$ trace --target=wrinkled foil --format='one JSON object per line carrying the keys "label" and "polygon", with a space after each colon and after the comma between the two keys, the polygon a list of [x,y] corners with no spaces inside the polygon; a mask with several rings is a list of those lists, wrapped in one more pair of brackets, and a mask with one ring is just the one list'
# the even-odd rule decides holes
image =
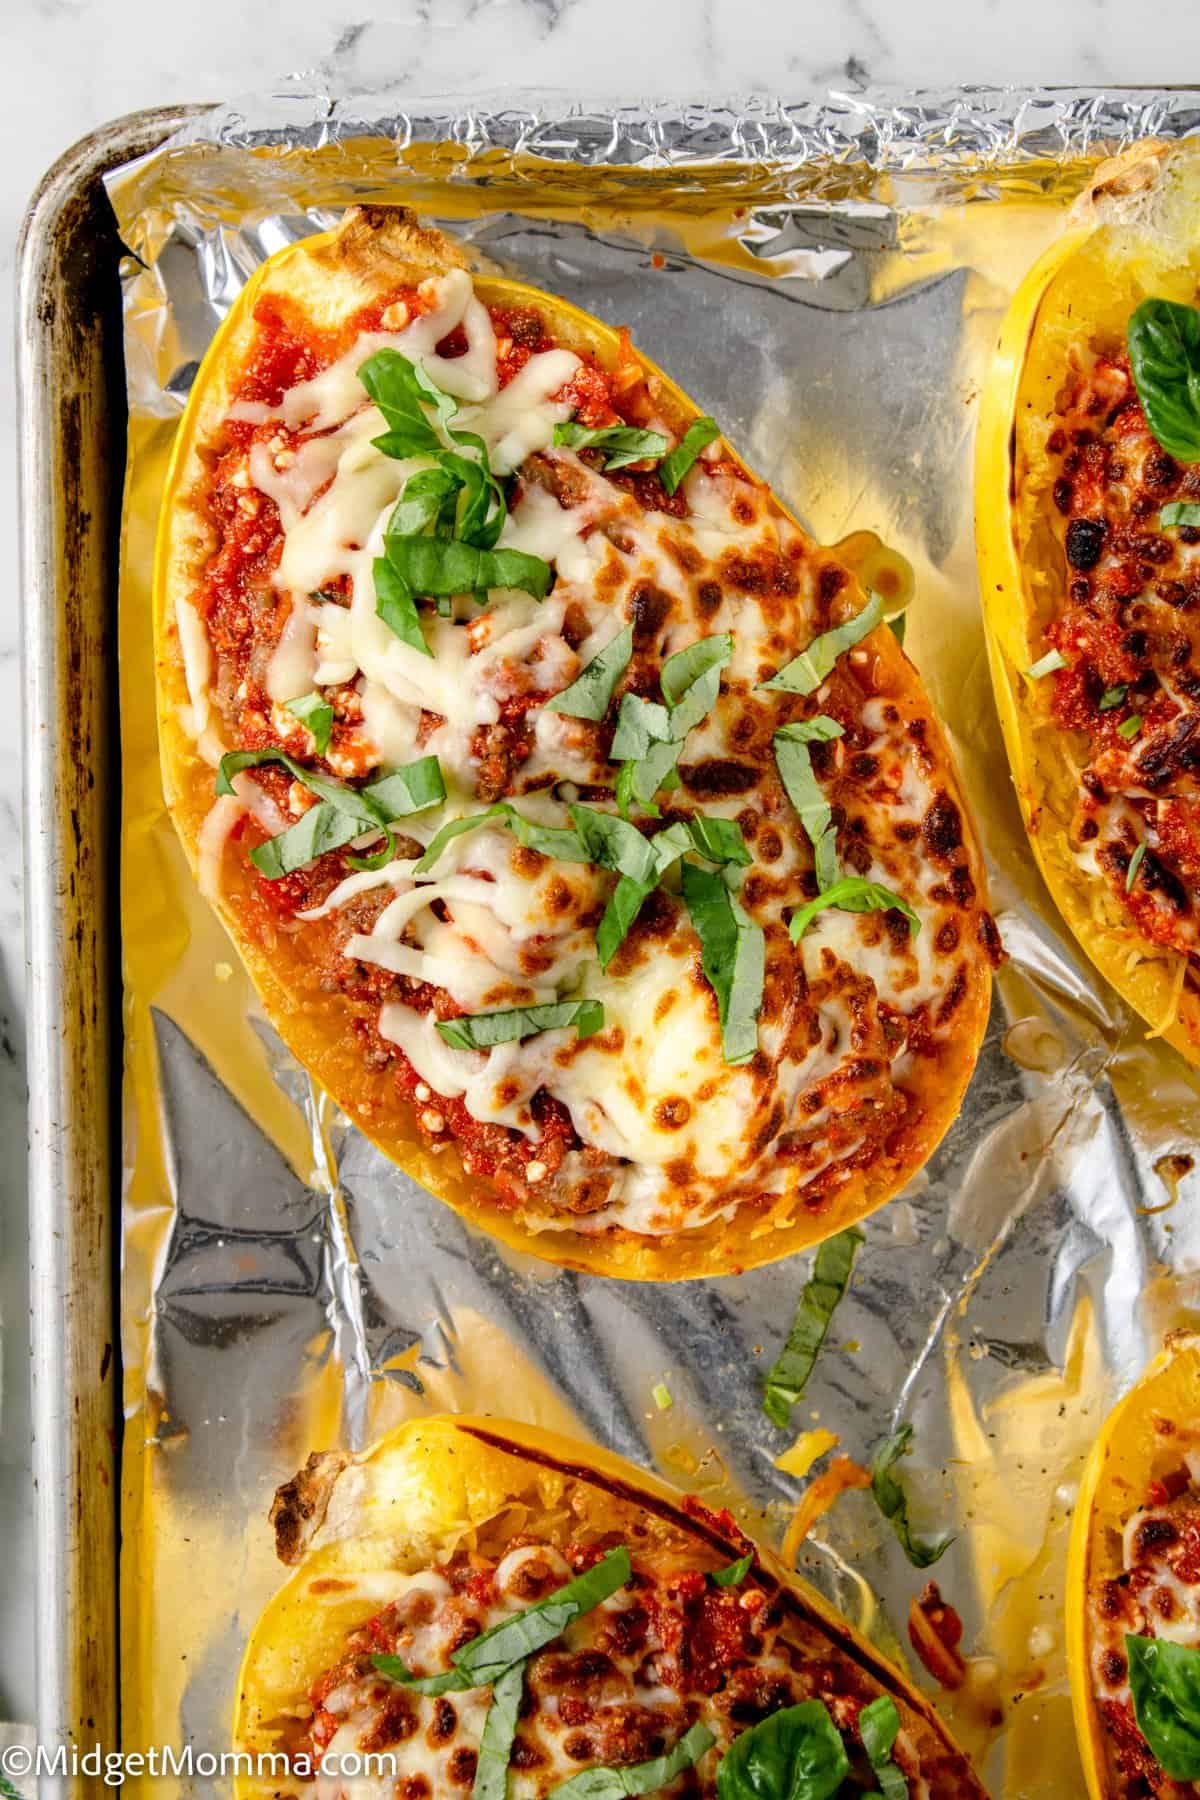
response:
{"label": "wrinkled foil", "polygon": [[[128,1747],[186,1740],[202,1751],[227,1745],[238,1663],[254,1620],[279,1578],[265,1516],[273,1491],[315,1447],[360,1446],[403,1418],[435,1409],[488,1410],[590,1436],[739,1513],[749,1528],[779,1541],[800,1489],[774,1462],[790,1441],[760,1411],[762,1375],[784,1338],[810,1259],[703,1284],[633,1285],[556,1270],[481,1237],[394,1168],[320,1097],[265,1023],[223,931],[196,893],[165,810],[157,762],[150,585],[156,515],[172,435],[204,347],[253,268],[274,249],[332,223],[353,200],[407,200],[500,268],[632,327],[637,343],[683,383],[822,542],[868,528],[907,555],[918,575],[906,643],[949,730],[988,858],[993,905],[1010,960],[998,976],[989,1032],[961,1116],[919,1179],[868,1223],[857,1272],[793,1423],[830,1427],[857,1458],[905,1419],[915,1426],[914,1453],[902,1466],[917,1528],[957,1532],[935,1575],[965,1620],[969,1683],[941,1703],[994,1793],[1025,1800],[1082,1795],[1063,1666],[1064,1558],[1076,1479],[1106,1411],[1163,1335],[1200,1306],[1200,1181],[1193,1173],[1200,1084],[1099,979],[1049,903],[1023,837],[988,683],[976,585],[970,484],[973,423],[997,330],[1010,295],[1098,158],[1143,137],[1200,133],[1196,91],[837,95],[796,105],[587,109],[556,99],[399,105],[389,94],[339,100],[296,81],[268,99],[217,109],[110,183],[123,237],[130,431],[122,568],[123,917],[128,1038],[125,1075],[123,1708]],[[908,1604],[922,1584],[866,1495],[850,1494],[817,1527],[801,1566],[861,1627],[901,1658]]]}

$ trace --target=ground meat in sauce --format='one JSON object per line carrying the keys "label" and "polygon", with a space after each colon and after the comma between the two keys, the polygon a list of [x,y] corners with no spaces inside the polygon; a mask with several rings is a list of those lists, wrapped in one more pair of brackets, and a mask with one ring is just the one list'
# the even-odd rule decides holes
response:
{"label": "ground meat in sauce", "polygon": [[[788,1640],[786,1605],[751,1575],[735,1586],[718,1587],[701,1571],[673,1559],[661,1569],[635,1554],[631,1580],[613,1601],[587,1612],[559,1639],[529,1659],[511,1768],[543,1795],[582,1768],[630,1765],[662,1755],[698,1720],[709,1726],[722,1753],[740,1732],[788,1705],[819,1697],[843,1732],[852,1759],[862,1755],[855,1725],[860,1708],[878,1692],[850,1658]],[[568,1546],[563,1554],[529,1537],[516,1539],[503,1563],[462,1548],[438,1572],[437,1592],[418,1585],[348,1635],[341,1658],[314,1682],[309,1692],[310,1719],[299,1726],[292,1752],[320,1758],[338,1734],[339,1748],[425,1747],[448,1781],[474,1757],[480,1713],[465,1725],[469,1696],[423,1697],[378,1676],[371,1658],[395,1655],[417,1674],[433,1674],[447,1666],[450,1646],[468,1641],[519,1605],[533,1604],[600,1559],[602,1545]],[[686,1791],[709,1800],[717,1792],[710,1757],[704,1777],[689,1775]],[[906,1773],[917,1779],[915,1752],[902,1736],[893,1753]],[[943,1777],[954,1759],[938,1759]]]}
{"label": "ground meat in sauce", "polygon": [[[1159,525],[1160,508],[1171,500],[1195,500],[1200,492],[1200,469],[1180,466],[1163,453],[1149,432],[1133,386],[1127,354],[1123,351],[1073,360],[1059,400],[1059,423],[1047,443],[1066,566],[1060,609],[1045,633],[1069,665],[1053,675],[1053,716],[1086,744],[1072,837],[1091,852],[1119,902],[1143,937],[1195,959],[1200,948],[1200,554],[1193,531]],[[1139,845],[1146,845],[1131,876],[1131,864]]]}

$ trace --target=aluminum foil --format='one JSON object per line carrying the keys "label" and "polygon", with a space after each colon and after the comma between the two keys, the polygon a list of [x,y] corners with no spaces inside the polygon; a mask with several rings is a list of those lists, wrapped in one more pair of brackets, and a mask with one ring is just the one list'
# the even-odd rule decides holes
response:
{"label": "aluminum foil", "polygon": [[[971,1680],[945,1707],[995,1794],[1037,1800],[1081,1795],[1063,1663],[1063,1561],[1075,1480],[1106,1410],[1163,1333],[1200,1307],[1200,1178],[1194,1175],[1200,1084],[1096,976],[1048,902],[1023,837],[988,683],[976,587],[970,490],[973,419],[1004,306],[1096,159],[1139,137],[1200,131],[1200,94],[1071,92],[829,97],[795,106],[589,110],[542,98],[503,107],[330,98],[296,82],[269,99],[221,109],[110,184],[124,239],[130,429],[120,634],[127,1055],[125,1097],[123,1708],[128,1744],[227,1745],[238,1661],[254,1619],[278,1578],[264,1516],[273,1490],[314,1447],[362,1444],[406,1416],[439,1408],[489,1410],[589,1435],[742,1513],[750,1528],[779,1539],[799,1485],[774,1465],[788,1441],[760,1412],[761,1377],[789,1325],[808,1259],[706,1284],[637,1286],[561,1272],[497,1248],[393,1168],[318,1095],[266,1026],[223,932],[196,894],[164,807],[157,765],[149,586],[156,512],[172,433],[206,342],[256,263],[361,199],[406,199],[501,268],[632,328],[637,342],[676,376],[823,542],[869,528],[910,557],[918,577],[906,644],[948,726],[990,863],[993,904],[1010,960],[998,977],[990,1029],[961,1117],[918,1181],[867,1224],[867,1245],[795,1423],[828,1425],[856,1457],[903,1419],[916,1427],[905,1474],[918,1527],[957,1530],[937,1577],[965,1618]],[[908,1602],[921,1583],[866,1496],[842,1499],[804,1550],[804,1570],[867,1630],[899,1654]]]}

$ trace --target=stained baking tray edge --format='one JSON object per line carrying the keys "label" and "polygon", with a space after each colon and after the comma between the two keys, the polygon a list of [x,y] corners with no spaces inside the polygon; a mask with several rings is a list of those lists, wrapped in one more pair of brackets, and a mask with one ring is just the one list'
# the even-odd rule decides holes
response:
{"label": "stained baking tray edge", "polygon": [[[116,734],[115,614],[125,415],[118,267],[121,248],[101,178],[113,168],[149,151],[203,107],[140,110],[102,126],[69,149],[45,176],[30,204],[18,247],[17,351],[21,604],[23,648],[24,870],[26,921],[31,1334],[36,1581],[37,1740],[49,1749],[117,1745],[117,1525],[120,1386],[115,1319],[116,1114],[120,1048],[119,954],[116,933],[118,773]],[[42,1776],[41,1800],[85,1793],[86,1775]]]}

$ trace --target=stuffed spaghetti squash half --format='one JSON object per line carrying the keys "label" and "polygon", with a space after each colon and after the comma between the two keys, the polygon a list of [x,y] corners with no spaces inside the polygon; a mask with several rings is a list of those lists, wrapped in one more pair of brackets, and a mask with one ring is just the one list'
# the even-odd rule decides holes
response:
{"label": "stuffed spaghetti squash half", "polygon": [[472,1221],[558,1262],[638,1279],[701,1276],[760,1264],[827,1236],[886,1200],[922,1165],[956,1113],[986,1024],[996,934],[946,745],[911,665],[847,570],[810,540],[683,395],[619,334],[556,298],[467,270],[458,247],[399,209],[370,208],[270,259],[247,286],[200,369],[180,432],[161,521],[156,590],[161,736],[167,799],[187,851],[250,969],[270,1018],[307,1069],[394,1160]]}
{"label": "stuffed spaghetti squash half", "polygon": [[1022,284],[1005,323],[980,423],[976,512],[981,584],[995,692],[1019,798],[1034,851],[1053,898],[1095,965],[1143,1018],[1193,1064],[1200,1059],[1200,152],[1186,145],[1172,151],[1146,145],[1102,167],[1068,229]]}
{"label": "stuffed spaghetti squash half", "polygon": [[437,1800],[460,1794],[476,1800],[615,1800],[638,1793],[748,1800],[802,1793],[810,1800],[883,1792],[894,1800],[979,1800],[984,1791],[931,1705],[797,1577],[743,1536],[728,1513],[715,1513],[611,1455],[526,1426],[445,1415],[406,1424],[363,1456],[317,1455],[277,1496],[272,1513],[280,1557],[297,1568],[255,1626],[243,1661],[235,1710],[235,1749],[253,1759],[275,1757],[275,1774],[240,1779],[239,1800],[278,1795]]}
{"label": "stuffed spaghetti squash half", "polygon": [[1109,1416],[1089,1457],[1076,1502],[1069,1555],[1067,1644],[1075,1718],[1090,1800],[1193,1800],[1200,1795],[1200,1337],[1179,1332]]}

